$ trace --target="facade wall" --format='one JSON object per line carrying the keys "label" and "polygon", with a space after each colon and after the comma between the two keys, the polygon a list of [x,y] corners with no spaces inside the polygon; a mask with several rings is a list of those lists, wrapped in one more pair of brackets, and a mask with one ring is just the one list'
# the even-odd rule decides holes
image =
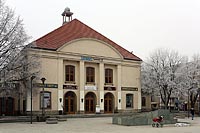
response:
{"label": "facade wall", "polygon": [[142,94],[142,100],[145,100],[141,102],[145,102],[142,104],[142,110],[144,111],[148,111],[152,110],[151,103],[151,95],[147,94]]}
{"label": "facade wall", "polygon": [[[89,109],[88,113],[90,113],[94,110],[87,106],[88,103],[92,107],[92,102],[94,102],[95,108],[94,113],[98,110],[100,110],[100,113],[112,113],[116,111],[137,111],[141,109],[141,98],[140,75],[140,62],[129,60],[131,61],[124,60],[119,53],[107,44],[103,42],[91,39],[84,39],[78,40],[66,44],[57,51],[36,50],[32,49],[32,53],[39,54],[41,58],[40,60],[41,64],[41,69],[40,77],[45,77],[46,79],[45,84],[50,85],[58,85],[54,88],[46,87],[44,89],[46,91],[51,92],[51,109],[47,109],[45,110],[51,112],[61,111],[71,113],[86,113]],[[65,66],[67,65],[71,65],[75,67],[75,82],[66,82],[66,73]],[[41,87],[33,89],[37,90],[33,98],[34,103],[33,106],[33,110],[36,112],[41,111],[40,104],[40,93],[42,89]],[[86,83],[86,67],[92,67],[95,71],[95,83]],[[105,69],[109,69],[108,68],[112,70],[113,74],[113,82],[110,84],[105,84]],[[131,105],[127,105],[127,100],[132,101]],[[38,84],[42,81],[37,80]],[[90,100],[94,97],[94,101]],[[75,111],[70,112],[70,109]],[[70,98],[71,102],[68,102]],[[72,104],[72,100],[74,103]]]}

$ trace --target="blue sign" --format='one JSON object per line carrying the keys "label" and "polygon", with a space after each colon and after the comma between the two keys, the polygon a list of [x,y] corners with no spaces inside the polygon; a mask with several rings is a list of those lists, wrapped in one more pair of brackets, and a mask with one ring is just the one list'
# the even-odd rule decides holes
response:
{"label": "blue sign", "polygon": [[91,57],[82,56],[81,59],[81,60],[88,61],[93,61],[93,58]]}

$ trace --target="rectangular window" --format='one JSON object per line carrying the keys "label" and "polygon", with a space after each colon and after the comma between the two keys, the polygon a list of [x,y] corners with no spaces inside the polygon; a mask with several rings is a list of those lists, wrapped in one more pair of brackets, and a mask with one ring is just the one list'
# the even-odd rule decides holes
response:
{"label": "rectangular window", "polygon": [[75,66],[69,65],[68,64],[65,68],[66,76],[66,82],[75,82]]}
{"label": "rectangular window", "polygon": [[45,110],[46,109],[50,109],[51,107],[51,92],[44,92],[44,99],[43,96],[43,92],[40,93],[41,104],[40,108],[42,109],[44,105]]}
{"label": "rectangular window", "polygon": [[86,70],[86,82],[89,83],[95,83],[95,68],[91,67],[87,67]]}
{"label": "rectangular window", "polygon": [[142,106],[146,106],[146,97],[142,97]]}
{"label": "rectangular window", "polygon": [[111,69],[105,69],[105,83],[108,84],[112,84],[113,82],[113,70]]}
{"label": "rectangular window", "polygon": [[126,108],[133,108],[133,94],[126,94]]}

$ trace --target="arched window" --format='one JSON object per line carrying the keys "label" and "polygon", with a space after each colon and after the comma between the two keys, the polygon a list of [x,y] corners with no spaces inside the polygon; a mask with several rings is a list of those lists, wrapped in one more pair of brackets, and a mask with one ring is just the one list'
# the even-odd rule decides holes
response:
{"label": "arched window", "polygon": [[126,108],[133,108],[133,94],[126,94]]}
{"label": "arched window", "polygon": [[75,82],[75,66],[70,65],[66,65],[65,70],[66,76],[66,80],[65,78],[66,82]]}
{"label": "arched window", "polygon": [[110,84],[113,83],[113,70],[108,68],[106,69],[105,70],[105,82],[106,84]]}
{"label": "arched window", "polygon": [[45,109],[50,109],[51,107],[51,92],[44,91],[46,92],[44,92],[44,96],[43,98],[43,93],[41,90],[40,95],[40,102],[41,100],[40,104],[41,102],[40,106],[41,110],[43,107],[43,105]]}
{"label": "arched window", "polygon": [[86,82],[89,83],[94,83],[95,81],[95,68],[91,67],[87,67],[86,70]]}

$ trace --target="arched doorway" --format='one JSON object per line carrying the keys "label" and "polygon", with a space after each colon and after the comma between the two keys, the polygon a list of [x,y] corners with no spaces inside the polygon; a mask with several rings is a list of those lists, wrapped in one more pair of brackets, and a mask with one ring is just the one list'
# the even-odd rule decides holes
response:
{"label": "arched doorway", "polygon": [[85,99],[85,113],[95,113],[96,98],[96,95],[94,93],[90,92],[86,94]]}
{"label": "arched doorway", "polygon": [[104,96],[104,113],[113,113],[114,103],[114,97],[112,93],[106,93]]}
{"label": "arched doorway", "polygon": [[64,113],[67,114],[75,114],[76,108],[76,100],[77,102],[76,98],[77,100],[76,95],[74,92],[70,91],[66,93],[64,99]]}

